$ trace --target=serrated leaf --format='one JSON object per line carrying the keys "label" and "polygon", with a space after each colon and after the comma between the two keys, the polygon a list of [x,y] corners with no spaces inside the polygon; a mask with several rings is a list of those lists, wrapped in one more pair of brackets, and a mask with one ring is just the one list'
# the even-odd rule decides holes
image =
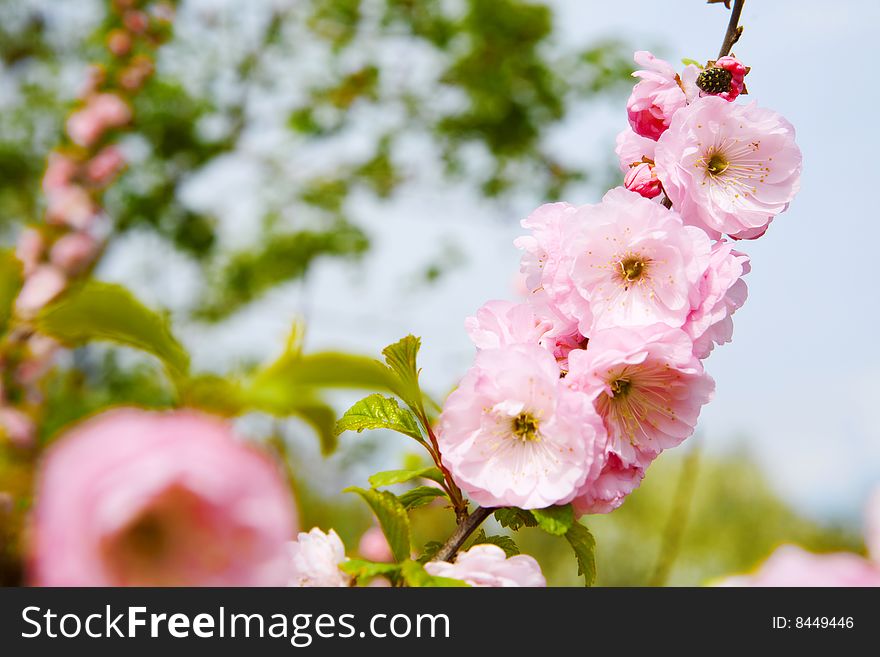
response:
{"label": "serrated leaf", "polygon": [[409,558],[411,549],[409,520],[406,510],[396,496],[389,492],[355,487],[348,487],[343,492],[354,492],[364,499],[374,512],[387,539],[396,561],[400,562]]}
{"label": "serrated leaf", "polygon": [[572,507],[569,503],[568,505],[556,506],[548,507],[544,509],[532,509],[531,513],[537,524],[542,530],[550,534],[558,536],[563,536],[572,526],[574,522],[574,516]]}
{"label": "serrated leaf", "polygon": [[514,507],[507,507],[501,508],[495,510],[494,515],[496,519],[502,527],[509,528],[515,531],[519,530],[522,526],[533,527],[537,526],[537,522],[529,511],[524,510]]}
{"label": "serrated leaf", "polygon": [[404,493],[399,496],[399,500],[407,510],[409,510],[423,506],[429,503],[439,497],[448,497],[447,493],[443,490],[439,488],[431,486],[419,486]]}
{"label": "serrated leaf", "polygon": [[360,585],[378,576],[396,576],[400,571],[400,564],[380,563],[357,559],[350,559],[340,564],[340,569],[357,580]]}
{"label": "serrated leaf", "polygon": [[5,249],[0,252],[0,336],[5,333],[13,313],[14,303],[23,284],[23,276],[22,265],[11,249]]}
{"label": "serrated leaf", "polygon": [[423,564],[416,561],[406,561],[401,564],[401,575],[408,586],[413,587],[469,587],[467,583],[456,579],[434,576],[431,575],[424,570]]}
{"label": "serrated leaf", "polygon": [[595,580],[596,574],[595,547],[595,540],[588,528],[576,521],[564,536],[574,550],[578,565],[578,574],[583,576],[587,587],[592,586]]}
{"label": "serrated leaf", "polygon": [[396,343],[386,347],[382,352],[389,369],[396,375],[393,391],[414,410],[424,415],[424,409],[422,401],[422,395],[419,384],[419,370],[417,366],[417,357],[420,347],[420,339],[412,335],[408,335]]}
{"label": "serrated leaf", "polygon": [[439,483],[445,481],[442,473],[437,467],[430,467],[414,470],[395,470],[383,471],[372,475],[369,479],[370,485],[374,488],[383,487],[406,482],[419,478],[425,478],[435,481]]}
{"label": "serrated leaf", "polygon": [[376,393],[361,400],[352,406],[336,423],[335,431],[337,435],[350,430],[360,433],[365,430],[380,429],[390,429],[404,434],[423,442],[419,424],[414,415],[407,409],[400,407],[396,399]]}
{"label": "serrated leaf", "polygon": [[429,541],[424,545],[422,553],[418,558],[418,562],[423,564],[433,559],[434,557],[442,548],[444,544],[442,542],[434,541]]}
{"label": "serrated leaf", "polygon": [[471,547],[476,545],[487,544],[495,545],[503,549],[508,558],[520,554],[520,550],[512,538],[508,536],[498,535],[486,535],[485,531],[481,529],[471,543]]}
{"label": "serrated leaf", "polygon": [[91,280],[68,291],[55,302],[43,309],[36,319],[38,330],[70,346],[76,346],[95,340],[105,340],[144,351],[159,357],[176,375],[185,374],[189,366],[189,356],[170,331],[167,320],[143,305],[123,286]]}

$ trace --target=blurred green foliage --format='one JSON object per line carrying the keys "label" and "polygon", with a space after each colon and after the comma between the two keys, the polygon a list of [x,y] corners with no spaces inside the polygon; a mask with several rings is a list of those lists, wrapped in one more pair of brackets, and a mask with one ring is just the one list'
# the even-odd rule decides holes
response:
{"label": "blurred green foliage", "polygon": [[[577,103],[622,89],[631,70],[629,50],[615,40],[572,47],[559,44],[548,4],[521,0],[307,0],[285,3],[181,3],[173,42],[163,48],[156,75],[136,99],[134,133],[123,142],[132,164],[105,197],[106,208],[116,231],[152,230],[201,266],[209,294],[194,312],[202,320],[219,321],[277,285],[303,277],[318,257],[357,258],[369,248],[369,238],[359,226],[357,199],[365,193],[383,202],[422,176],[434,185],[461,184],[491,198],[528,187],[538,197],[556,198],[572,183],[585,180],[589,172],[560,164],[544,144],[545,136]],[[0,92],[0,226],[12,240],[15,225],[38,220],[43,206],[38,188],[47,152],[57,141],[90,61],[112,66],[101,53],[108,26],[104,1],[82,0],[75,10],[47,0],[0,0],[0,59],[4,84]],[[248,221],[254,234],[246,243],[223,241],[219,228],[226,217],[186,200],[185,187],[228,163],[255,164],[259,172]],[[252,149],[253,136],[279,131],[276,149]],[[405,157],[406,143],[421,139],[420,171]],[[447,268],[431,265],[427,274],[435,279]],[[240,23],[257,27],[238,31],[229,28]],[[300,150],[314,155],[303,161],[295,159]]]}

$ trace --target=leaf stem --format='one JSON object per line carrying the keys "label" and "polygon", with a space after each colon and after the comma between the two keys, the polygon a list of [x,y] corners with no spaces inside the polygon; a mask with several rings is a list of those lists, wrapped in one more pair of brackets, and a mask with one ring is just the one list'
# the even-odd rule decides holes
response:
{"label": "leaf stem", "polygon": [[472,514],[466,515],[459,523],[456,529],[453,533],[436,554],[432,560],[437,561],[448,561],[454,556],[472,533],[493,513],[494,509],[482,507],[477,507]]}

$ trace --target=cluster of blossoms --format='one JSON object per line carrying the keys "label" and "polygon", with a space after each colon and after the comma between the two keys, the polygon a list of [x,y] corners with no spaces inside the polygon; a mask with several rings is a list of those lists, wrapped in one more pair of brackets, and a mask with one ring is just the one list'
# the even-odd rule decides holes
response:
{"label": "cluster of blossoms", "polygon": [[[25,228],[18,239],[16,254],[22,265],[24,282],[15,304],[15,312],[22,323],[27,324],[45,306],[67,288],[71,281],[87,273],[101,252],[109,228],[107,219],[99,207],[103,192],[125,168],[125,158],[117,142],[121,131],[132,122],[131,100],[153,73],[152,51],[168,37],[174,5],[164,2],[145,3],[140,0],[113,0],[111,18],[118,26],[109,33],[106,43],[112,60],[107,66],[93,66],[73,112],[67,119],[65,142],[49,155],[42,186],[46,200],[45,221]],[[0,433],[15,444],[27,446],[33,441],[34,425],[29,413],[2,402],[6,391],[21,387],[27,405],[38,406],[41,396],[35,384],[50,366],[57,346],[51,339],[24,330],[1,349],[5,384],[0,391]]]}
{"label": "cluster of blossoms", "polygon": [[730,577],[719,582],[719,586],[755,587],[880,587],[880,489],[877,489],[869,501],[865,518],[865,537],[869,558],[846,552],[815,554],[793,545],[784,545],[778,548],[756,572],[750,575]]}
{"label": "cluster of blossoms", "polygon": [[514,242],[523,252],[521,267],[528,296],[525,302],[489,301],[465,322],[467,331],[477,349],[476,361],[447,401],[440,418],[438,437],[443,462],[461,488],[480,506],[533,509],[571,503],[578,514],[610,512],[638,487],[650,463],[664,450],[678,445],[693,433],[701,407],[712,398],[714,384],[701,363],[717,345],[731,341],[733,313],[745,302],[749,258],[722,238],[759,238],[776,215],[786,209],[798,188],[801,158],[790,123],[772,111],[732,102],[743,92],[747,68],[730,56],[699,67],[691,65],[679,76],[670,64],[640,51],[634,57],[643,68],[627,105],[630,127],[618,137],[618,151],[626,185],[609,191],[598,204],[578,207],[559,202],[540,207],[521,223],[530,232]]}

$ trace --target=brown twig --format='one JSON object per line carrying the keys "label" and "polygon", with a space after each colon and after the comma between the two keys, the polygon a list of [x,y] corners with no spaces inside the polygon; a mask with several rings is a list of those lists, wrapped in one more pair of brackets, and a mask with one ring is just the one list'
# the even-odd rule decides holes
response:
{"label": "brown twig", "polygon": [[718,55],[719,59],[730,54],[732,47],[739,39],[743,31],[743,27],[738,25],[745,0],[735,0],[731,11],[731,15],[721,48]]}
{"label": "brown twig", "polygon": [[474,512],[466,516],[459,523],[456,529],[450,537],[436,554],[432,560],[437,561],[447,561],[454,557],[457,552],[462,546],[468,538],[479,526],[485,520],[493,513],[494,509],[478,507]]}

